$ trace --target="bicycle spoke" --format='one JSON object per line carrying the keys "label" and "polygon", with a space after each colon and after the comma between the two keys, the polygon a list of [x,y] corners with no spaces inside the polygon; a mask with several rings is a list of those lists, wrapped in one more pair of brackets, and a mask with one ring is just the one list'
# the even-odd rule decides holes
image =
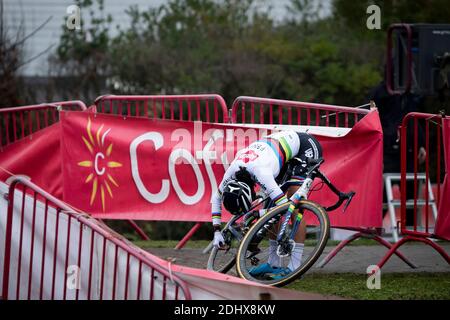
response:
{"label": "bicycle spoke", "polygon": [[[247,279],[260,282],[266,284],[282,284],[285,278],[290,282],[292,277],[303,273],[311,267],[322,251],[328,237],[329,227],[328,219],[325,212],[316,206],[308,206],[303,209],[303,219],[296,221],[297,217],[295,213],[292,216],[292,220],[288,222],[282,236],[277,240],[280,227],[285,220],[285,215],[281,208],[277,211],[275,210],[267,216],[263,217],[260,222],[251,229],[244,239],[239,254],[239,265],[238,270],[240,275]],[[297,227],[297,233],[291,231]],[[290,239],[292,233],[295,239]],[[275,217],[277,222],[273,223]]]}

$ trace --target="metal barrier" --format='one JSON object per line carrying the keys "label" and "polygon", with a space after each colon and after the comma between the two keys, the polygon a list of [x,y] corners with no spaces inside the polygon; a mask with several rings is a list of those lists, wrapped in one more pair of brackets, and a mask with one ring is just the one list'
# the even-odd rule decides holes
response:
{"label": "metal barrier", "polygon": [[87,109],[85,104],[81,101],[65,101],[63,102],[55,102],[36,105],[24,106],[9,108],[4,108],[0,109],[0,145],[4,146],[24,138],[41,129],[49,126],[54,123],[58,122],[59,118],[58,110],[61,108],[67,110],[78,110],[83,111]]}
{"label": "metal barrier", "polygon": [[[440,239],[433,231],[435,226],[430,224],[430,218],[434,218],[431,206],[435,199],[431,199],[429,187],[431,185],[430,181],[436,183],[437,189],[435,198],[438,205],[442,204],[440,200],[441,194],[441,184],[445,170],[442,170],[444,161],[443,150],[443,120],[447,118],[443,115],[439,115],[420,113],[408,113],[402,121],[401,130],[401,216],[400,226],[401,234],[405,236],[395,244],[377,265],[381,268],[400,246],[409,241],[417,241],[425,243],[429,245],[437,251],[450,265],[450,258],[443,248],[428,238]],[[421,203],[417,202],[420,197],[418,188],[419,182],[423,175],[418,156],[421,146],[425,152],[423,165],[425,172],[425,199]],[[423,208],[425,219],[424,225],[419,225],[418,218],[420,212],[419,208]],[[413,175],[412,183],[408,186],[407,176]],[[407,217],[407,207],[412,209],[412,217]],[[412,193],[413,199],[409,201],[407,193]],[[413,192],[408,192],[409,188]]]}
{"label": "metal barrier", "polygon": [[239,123],[281,124],[290,125],[305,125],[335,127],[352,127],[367,114],[370,110],[349,107],[321,104],[302,102],[283,100],[243,96],[239,96],[233,103],[231,112],[232,123]]}
{"label": "metal barrier", "polygon": [[[355,231],[355,233],[346,239],[341,241],[334,249],[327,254],[327,256],[318,263],[318,267],[323,268],[327,264],[335,257],[337,253],[341,251],[343,248],[359,238],[363,238],[373,240],[377,242],[388,249],[390,249],[394,246],[392,244],[381,237],[381,232],[380,228],[341,228],[346,230]],[[418,267],[408,259],[399,251],[394,252],[399,259],[400,259],[413,269]]]}
{"label": "metal barrier", "polygon": [[141,96],[137,95],[133,96],[121,95],[122,96],[110,95],[100,96],[95,101],[97,112],[140,117],[146,117],[156,119],[199,121],[221,123],[228,123],[228,109],[224,100],[220,95],[214,94],[200,94],[198,95],[145,95]]}
{"label": "metal barrier", "polygon": [[[160,265],[139,248],[127,243],[123,237],[115,233],[95,219],[76,211],[29,181],[21,177],[14,177],[9,187],[5,242],[4,268],[1,299],[101,299],[163,299],[191,299],[190,292],[185,282]],[[70,290],[68,282],[71,275],[67,268],[72,265],[79,267],[78,282],[82,289]],[[33,287],[34,282],[40,283]]]}
{"label": "metal barrier", "polygon": [[[0,109],[0,148],[8,145],[12,143],[28,136],[59,121],[59,109],[93,112],[92,106],[88,108],[86,106],[82,101],[75,100],[73,101],[67,101],[47,103],[36,105],[24,106],[9,108],[4,108]],[[138,233],[143,240],[148,240],[148,237],[142,229],[133,221],[127,220],[128,224]]]}

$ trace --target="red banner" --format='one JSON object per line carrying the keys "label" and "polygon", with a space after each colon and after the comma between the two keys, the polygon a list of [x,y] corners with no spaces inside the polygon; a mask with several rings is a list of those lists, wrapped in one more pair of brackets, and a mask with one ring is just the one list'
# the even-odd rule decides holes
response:
{"label": "red banner", "polygon": [[436,221],[435,234],[445,239],[450,240],[450,183],[448,174],[450,171],[450,119],[446,118],[443,121],[443,134],[444,150],[444,154],[446,173],[444,180],[443,187],[441,191],[439,209],[438,216]]}
{"label": "red banner", "polygon": [[[195,221],[210,221],[210,199],[223,175],[225,168],[238,150],[267,133],[262,130],[234,126],[181,121],[169,121],[76,112],[61,112],[61,149],[63,168],[63,180],[64,200],[77,207],[99,218],[120,219]],[[316,136],[323,145],[325,162],[322,169],[340,189],[345,191],[354,190],[357,194],[346,213],[342,215],[341,210],[329,214],[334,226],[357,227],[381,227],[382,183],[382,132],[377,112],[372,112],[356,125],[349,133],[342,137]],[[310,197],[325,206],[334,202],[337,198],[325,187]],[[224,221],[230,217],[224,213]]]}
{"label": "red banner", "polygon": [[1,148],[0,155],[0,167],[5,170],[0,170],[0,180],[5,181],[12,175],[10,174],[28,176],[33,182],[58,198],[62,198],[62,180],[60,150],[60,124],[57,123],[42,129],[24,138],[5,147]]}

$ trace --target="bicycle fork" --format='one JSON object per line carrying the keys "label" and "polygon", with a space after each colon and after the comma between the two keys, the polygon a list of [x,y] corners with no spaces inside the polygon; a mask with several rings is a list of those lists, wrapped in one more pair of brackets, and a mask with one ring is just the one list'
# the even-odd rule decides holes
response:
{"label": "bicycle fork", "polygon": [[[284,222],[283,222],[279,232],[276,239],[279,244],[283,239],[285,231],[290,220],[292,215],[302,199],[306,199],[312,183],[314,181],[310,178],[306,178],[301,187],[294,193],[290,199],[291,203],[286,213]],[[297,231],[303,217],[303,213],[299,212],[290,236],[290,239],[293,239]]]}
{"label": "bicycle fork", "polygon": [[[280,244],[283,240],[286,229],[290,219],[293,213],[302,199],[306,199],[313,180],[310,178],[306,178],[300,188],[294,194],[290,199],[291,203],[285,215],[285,219],[282,224],[280,230],[277,235],[277,242]],[[270,219],[257,233],[254,242],[256,245],[264,238],[266,234],[275,224],[279,222],[281,216]],[[297,231],[303,217],[303,213],[299,212],[292,231],[290,235],[290,239],[294,237]]]}

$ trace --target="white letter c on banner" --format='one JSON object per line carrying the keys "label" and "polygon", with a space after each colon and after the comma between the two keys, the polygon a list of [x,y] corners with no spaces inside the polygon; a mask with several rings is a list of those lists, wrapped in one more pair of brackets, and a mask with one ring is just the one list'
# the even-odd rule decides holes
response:
{"label": "white letter c on banner", "polygon": [[139,144],[145,141],[153,141],[155,146],[155,151],[162,147],[163,143],[163,137],[160,133],[156,132],[150,132],[142,135],[134,139],[130,145],[130,153],[131,167],[133,179],[139,192],[145,199],[151,203],[161,203],[166,200],[169,194],[170,189],[170,185],[169,180],[165,179],[162,180],[162,186],[159,192],[154,194],[149,192],[146,187],[145,187],[139,174],[138,164],[137,157],[137,148]]}

